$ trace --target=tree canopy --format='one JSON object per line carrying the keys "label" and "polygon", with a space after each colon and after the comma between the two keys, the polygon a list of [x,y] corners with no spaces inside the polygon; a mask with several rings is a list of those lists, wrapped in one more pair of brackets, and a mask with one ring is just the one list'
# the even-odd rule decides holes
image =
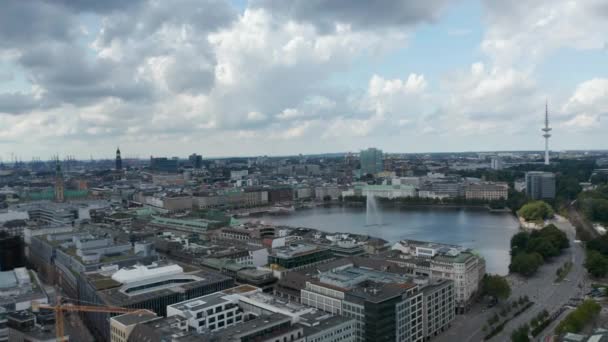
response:
{"label": "tree canopy", "polygon": [[575,310],[569,313],[564,320],[559,323],[555,331],[557,334],[574,333],[578,333],[584,328],[586,324],[597,316],[601,310],[601,306],[593,300],[585,300],[582,304],[578,306]]}
{"label": "tree canopy", "polygon": [[511,289],[508,283],[504,277],[497,275],[486,274],[483,279],[482,284],[482,290],[485,295],[488,295],[500,300],[504,300],[508,298],[511,293]]}
{"label": "tree canopy", "polygon": [[523,217],[527,221],[541,221],[552,217],[554,213],[552,208],[546,202],[542,201],[533,201],[526,204],[517,212],[519,216]]}
{"label": "tree canopy", "polygon": [[593,250],[588,250],[584,267],[585,266],[587,270],[592,276],[600,278],[606,276],[608,273],[608,258],[597,251]]}
{"label": "tree canopy", "polygon": [[561,254],[562,250],[569,247],[569,241],[567,235],[552,224],[551,224],[539,230],[536,230],[530,233],[525,231],[520,232],[514,235],[511,240],[511,255],[512,259],[509,271],[519,273],[525,276],[532,276],[542,264],[547,260]]}
{"label": "tree canopy", "polygon": [[511,240],[510,247],[511,245],[511,255],[515,255],[520,252],[526,251],[530,238],[530,234],[528,232],[522,231],[523,232],[519,232],[512,237]]}
{"label": "tree canopy", "polygon": [[514,256],[509,267],[510,271],[521,274],[525,276],[530,276],[536,273],[538,269],[544,262],[542,255],[536,252],[532,253],[522,252]]}
{"label": "tree canopy", "polygon": [[522,326],[512,332],[511,337],[511,341],[514,342],[529,342],[530,340],[528,336],[529,332],[529,326],[526,324]]}

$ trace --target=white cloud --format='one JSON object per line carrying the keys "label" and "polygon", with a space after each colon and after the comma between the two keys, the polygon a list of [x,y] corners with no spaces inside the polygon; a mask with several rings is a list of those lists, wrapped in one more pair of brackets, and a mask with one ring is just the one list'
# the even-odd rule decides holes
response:
{"label": "white cloud", "polygon": [[[31,28],[0,26],[0,67],[9,62],[14,84],[26,80],[27,88],[0,93],[0,141],[12,141],[16,149],[21,141],[36,153],[46,150],[48,155],[68,146],[81,154],[126,140],[134,150],[159,149],[158,153],[172,153],[174,144],[162,143],[179,141],[189,146],[218,146],[214,154],[232,154],[271,149],[348,148],[370,141],[384,142],[434,134],[453,139],[487,132],[506,135],[524,132],[541,123],[545,98],[549,98],[555,126],[563,131],[600,128],[608,105],[608,79],[594,78],[575,86],[568,84],[560,85],[560,92],[571,97],[547,93],[536,68],[552,53],[564,49],[585,50],[606,48],[608,27],[604,1],[535,0],[528,2],[484,0],[485,33],[479,46],[482,56],[442,75],[426,69],[411,70],[376,68],[386,54],[405,48],[416,24],[435,21],[448,1],[435,0],[431,2],[397,1],[380,6],[349,5],[340,10],[323,2],[302,1],[288,6],[269,0],[253,1],[240,13],[224,0],[139,1],[128,6],[126,2],[106,10],[83,8],[34,0],[32,5],[19,2],[6,8],[0,18],[10,18],[11,13],[31,11]],[[99,20],[101,27],[87,25],[84,33],[80,9]],[[453,36],[468,35],[471,30],[456,28],[446,32]],[[236,138],[234,145],[221,143],[227,135]],[[412,8],[404,13],[389,9]],[[440,63],[443,56],[428,56]],[[95,138],[96,144],[80,144]],[[406,52],[400,58],[411,58]],[[445,26],[440,33],[445,38]]]}
{"label": "white cloud", "polygon": [[561,127],[570,128],[586,129],[598,126],[600,119],[600,117],[596,115],[579,114],[569,120],[564,122],[560,125]]}
{"label": "white cloud", "polygon": [[296,109],[292,108],[287,108],[277,115],[277,118],[281,120],[287,120],[297,118],[302,116],[301,112]]}
{"label": "white cloud", "polygon": [[605,0],[591,0],[581,1],[559,0],[506,1],[500,0],[484,0],[487,27],[481,44],[482,50],[501,66],[526,65],[535,65],[541,62],[551,52],[561,48],[571,48],[581,50],[602,49],[606,42],[605,32],[608,32],[608,22],[607,17],[597,13],[600,5],[605,4]]}
{"label": "white cloud", "polygon": [[565,105],[564,112],[576,111],[593,110],[599,112],[608,112],[608,79],[596,78],[579,84],[575,92]]}
{"label": "white cloud", "polygon": [[263,121],[267,118],[263,113],[252,111],[247,114],[247,120],[250,121],[254,122]]}
{"label": "white cloud", "polygon": [[608,79],[595,78],[581,83],[577,87],[574,93],[561,108],[562,115],[566,116],[566,121],[562,122],[561,126],[566,128],[585,129],[599,128],[602,124],[601,117],[608,115]]}

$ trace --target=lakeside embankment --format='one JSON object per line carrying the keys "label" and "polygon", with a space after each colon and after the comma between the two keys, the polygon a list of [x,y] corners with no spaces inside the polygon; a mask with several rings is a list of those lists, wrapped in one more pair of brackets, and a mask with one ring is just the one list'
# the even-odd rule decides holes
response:
{"label": "lakeside embankment", "polygon": [[[263,214],[250,217],[250,221],[261,221],[270,224],[312,228],[331,233],[352,233],[377,237],[393,243],[405,239],[454,244],[477,250],[487,261],[487,268],[489,273],[508,274],[510,241],[511,237],[519,231],[519,221],[509,212],[489,212],[487,208],[480,206],[463,207],[458,205],[424,206],[378,205],[376,214],[369,218],[365,205],[348,206],[341,203],[331,204],[312,206],[307,209],[294,210],[282,215]],[[380,222],[379,226],[367,223],[373,218],[373,222]]]}
{"label": "lakeside embankment", "polygon": [[[423,209],[469,209],[486,210],[490,212],[503,213],[512,213],[512,210],[508,208],[492,208],[488,205],[478,204],[455,204],[449,203],[445,204],[439,203],[420,203],[388,202],[380,202],[379,204],[384,207],[402,208]],[[333,202],[325,205],[336,206],[361,207],[365,207],[367,204],[357,201],[350,202]],[[323,205],[325,204],[320,203],[317,205]]]}

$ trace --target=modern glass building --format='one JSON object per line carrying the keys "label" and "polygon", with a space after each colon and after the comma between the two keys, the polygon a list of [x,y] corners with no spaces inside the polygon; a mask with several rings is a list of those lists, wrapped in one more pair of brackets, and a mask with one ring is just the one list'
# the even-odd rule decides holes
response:
{"label": "modern glass building", "polygon": [[532,172],[527,172],[525,177],[526,183],[526,192],[527,196],[531,198],[536,200],[545,199],[551,199],[555,198],[556,190],[556,183],[555,174],[550,172],[530,171]]}
{"label": "modern glass building", "polygon": [[170,173],[178,173],[179,162],[177,158],[173,158],[169,159],[164,157],[159,158],[151,157],[150,162],[150,169],[154,171]]}
{"label": "modern glass building", "polygon": [[384,171],[383,154],[382,150],[374,148],[369,148],[360,152],[360,156],[361,172],[363,175],[368,174],[375,174]]}

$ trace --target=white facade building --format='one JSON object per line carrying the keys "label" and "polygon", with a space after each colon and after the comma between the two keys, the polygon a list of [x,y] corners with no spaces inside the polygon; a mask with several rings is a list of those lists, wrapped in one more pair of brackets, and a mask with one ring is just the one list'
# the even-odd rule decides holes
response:
{"label": "white facade building", "polygon": [[410,185],[369,185],[362,188],[362,195],[367,197],[368,196],[379,198],[387,198],[392,199],[396,198],[413,197],[417,197],[417,191],[415,187]]}
{"label": "white facade building", "polygon": [[485,274],[485,260],[477,255],[473,254],[470,250],[457,246],[432,243],[409,240],[404,240],[394,244],[392,249],[399,252],[396,258],[389,258],[388,260],[411,270],[413,274],[428,276],[431,280],[440,279],[446,279],[454,281],[456,303],[456,307],[459,312],[463,312],[467,310],[471,303],[475,295],[479,292],[481,280]]}

